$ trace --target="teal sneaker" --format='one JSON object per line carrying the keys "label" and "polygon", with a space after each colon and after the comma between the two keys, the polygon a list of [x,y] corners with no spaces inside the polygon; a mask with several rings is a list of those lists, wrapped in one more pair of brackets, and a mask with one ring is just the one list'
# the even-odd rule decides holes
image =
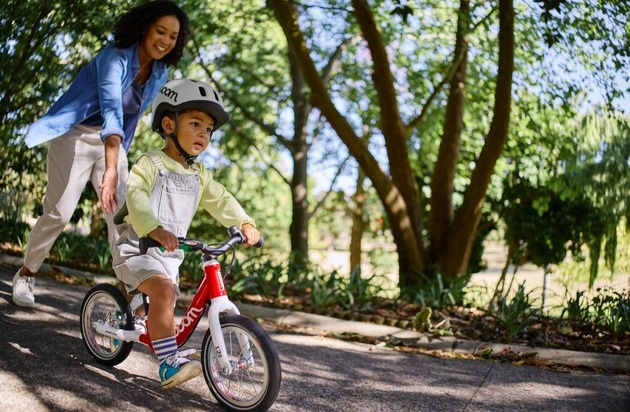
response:
{"label": "teal sneaker", "polygon": [[168,389],[179,385],[199,375],[202,371],[201,362],[187,359],[186,356],[196,352],[194,349],[182,352],[178,352],[168,357],[160,364],[159,371],[159,375],[162,387]]}

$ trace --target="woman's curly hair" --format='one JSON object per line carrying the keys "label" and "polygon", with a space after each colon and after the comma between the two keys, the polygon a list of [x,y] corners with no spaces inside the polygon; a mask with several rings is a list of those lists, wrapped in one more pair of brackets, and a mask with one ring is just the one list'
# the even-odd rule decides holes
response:
{"label": "woman's curly hair", "polygon": [[113,32],[115,45],[119,48],[125,48],[130,46],[135,43],[140,42],[144,34],[155,21],[165,16],[174,16],[179,20],[180,28],[175,46],[168,54],[160,60],[170,67],[178,63],[182,56],[184,48],[190,35],[189,19],[185,12],[178,6],[174,3],[170,1],[153,1],[135,7],[119,17],[114,24]]}

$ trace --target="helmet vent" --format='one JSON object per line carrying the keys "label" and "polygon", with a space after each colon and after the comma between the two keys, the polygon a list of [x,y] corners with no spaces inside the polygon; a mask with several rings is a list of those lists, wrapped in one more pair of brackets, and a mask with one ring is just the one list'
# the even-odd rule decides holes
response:
{"label": "helmet vent", "polygon": [[221,102],[220,96],[219,96],[217,92],[213,90],[215,98],[216,101]]}
{"label": "helmet vent", "polygon": [[201,96],[206,97],[207,95],[206,91],[204,87],[200,86],[199,89],[199,93],[200,91]]}

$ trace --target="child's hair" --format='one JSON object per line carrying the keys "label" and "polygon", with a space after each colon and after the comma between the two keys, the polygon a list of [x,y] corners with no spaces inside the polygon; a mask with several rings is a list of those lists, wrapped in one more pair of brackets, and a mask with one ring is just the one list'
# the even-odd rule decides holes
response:
{"label": "child's hair", "polygon": [[165,56],[161,59],[167,66],[172,66],[178,63],[182,56],[184,48],[190,36],[189,20],[187,15],[181,8],[171,1],[153,1],[135,7],[119,17],[114,25],[113,32],[115,45],[119,48],[125,48],[140,41],[144,34],[155,21],[165,16],[174,16],[179,20],[180,27],[176,43],[173,49]]}
{"label": "child's hair", "polygon": [[[158,127],[157,125],[158,129],[157,131],[161,134],[165,133],[162,127],[161,122],[164,117],[168,117],[172,120],[175,120],[176,115],[174,111],[170,111],[168,110],[163,112],[159,120]],[[185,109],[179,112],[178,115],[180,116],[184,113],[189,112],[187,111],[198,110],[194,108],[188,108],[190,109]],[[209,113],[207,113],[215,122],[215,124],[217,120],[216,117]]]}

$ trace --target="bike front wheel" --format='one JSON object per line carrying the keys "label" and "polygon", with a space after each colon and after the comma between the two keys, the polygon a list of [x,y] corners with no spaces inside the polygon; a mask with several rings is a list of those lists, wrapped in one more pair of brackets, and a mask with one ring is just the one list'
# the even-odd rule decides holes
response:
{"label": "bike front wheel", "polygon": [[[221,328],[226,348],[226,352],[233,370],[229,375],[222,370],[216,348],[209,329],[205,335],[202,348],[202,360],[204,377],[213,395],[221,405],[231,411],[242,411],[255,412],[268,410],[275,400],[279,391],[281,382],[281,369],[279,357],[274,343],[262,327],[252,319],[241,315],[228,315],[220,318]],[[241,345],[242,341],[249,344]]]}
{"label": "bike front wheel", "polygon": [[99,363],[109,366],[117,365],[126,359],[132,350],[133,342],[126,342],[99,334],[93,326],[96,322],[101,321],[117,329],[125,329],[130,330],[135,329],[131,310],[122,292],[114,286],[109,284],[99,284],[88,291],[81,304],[80,326],[83,343],[88,351]]}

